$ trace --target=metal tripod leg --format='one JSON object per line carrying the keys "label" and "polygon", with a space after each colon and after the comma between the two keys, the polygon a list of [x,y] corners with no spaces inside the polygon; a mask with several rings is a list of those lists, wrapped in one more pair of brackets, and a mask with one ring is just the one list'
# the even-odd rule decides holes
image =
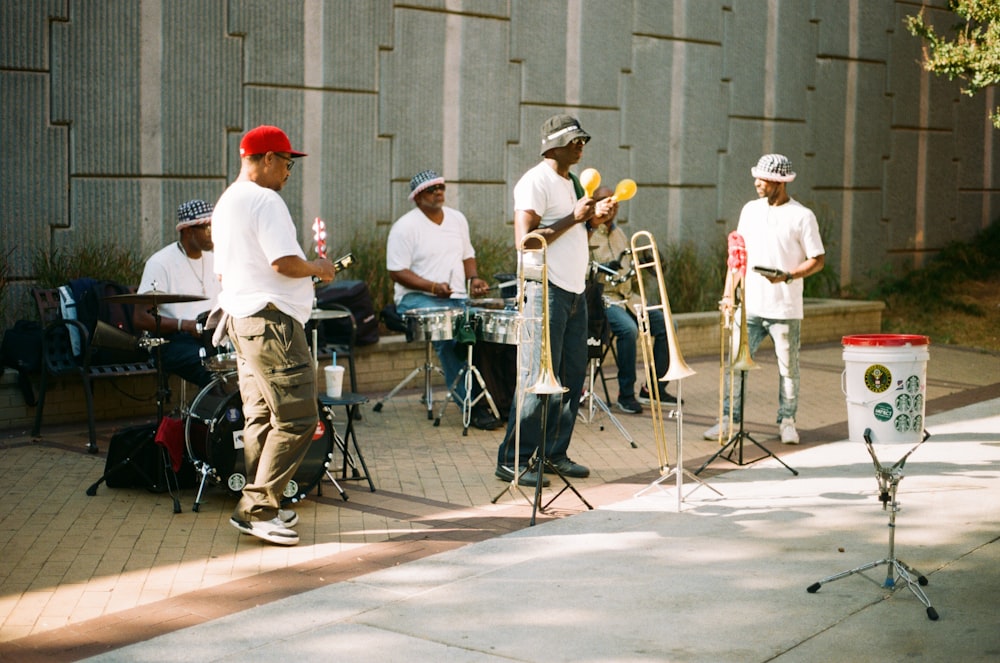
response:
{"label": "metal tripod leg", "polygon": [[[600,359],[591,357],[589,372],[588,393],[584,396],[583,400],[586,405],[587,414],[578,411],[579,417],[588,424],[594,421],[598,409],[605,414],[632,448],[638,448],[637,444],[612,411],[607,403],[597,395],[595,388],[596,384],[596,375],[600,366]],[[599,430],[604,431],[604,426],[601,422]]]}
{"label": "metal tripod leg", "polygon": [[[467,436],[468,429],[471,422],[472,407],[485,398],[494,416],[499,418],[500,414],[480,372],[473,362],[473,346],[468,343],[466,360],[450,389],[449,394],[450,398],[446,398],[434,423],[438,427],[449,402],[452,401],[459,381],[464,380],[465,394],[461,403],[456,402],[462,410],[463,430],[463,436]],[[481,391],[475,398],[471,397],[474,379],[479,386]]]}
{"label": "metal tripod leg", "polygon": [[431,357],[432,341],[426,341],[425,346],[425,363],[421,366],[416,367],[384,397],[373,406],[373,411],[377,412],[381,411],[384,403],[390,400],[414,378],[422,372],[424,373],[424,398],[427,409],[427,418],[430,420],[434,419],[433,412],[433,396],[431,382],[432,373],[435,371],[443,375],[443,371],[433,363]]}

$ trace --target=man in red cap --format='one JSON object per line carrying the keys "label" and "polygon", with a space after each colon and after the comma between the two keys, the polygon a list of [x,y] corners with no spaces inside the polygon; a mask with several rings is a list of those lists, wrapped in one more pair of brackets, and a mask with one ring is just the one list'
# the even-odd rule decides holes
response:
{"label": "man in red cap", "polygon": [[299,244],[297,230],[286,205],[277,192],[282,189],[297,158],[306,154],[293,150],[286,134],[276,126],[260,126],[246,133],[240,144],[241,172],[219,199],[214,210],[215,269],[223,285],[218,304],[228,314],[227,331],[236,351],[244,418],[244,451],[248,482],[229,522],[240,531],[279,545],[297,545],[299,537],[292,528],[299,520],[294,511],[281,509],[282,492],[304,459],[318,421],[316,376],[304,326],[309,318],[314,298],[313,276],[323,282],[334,280],[335,266],[326,259],[307,260]]}

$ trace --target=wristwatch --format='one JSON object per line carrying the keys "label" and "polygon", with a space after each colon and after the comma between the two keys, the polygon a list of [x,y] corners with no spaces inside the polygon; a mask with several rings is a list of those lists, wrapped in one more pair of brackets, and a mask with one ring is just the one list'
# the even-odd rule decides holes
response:
{"label": "wristwatch", "polygon": [[786,273],[786,275],[785,282],[788,283],[792,281],[793,279],[793,275],[789,272],[790,273]]}

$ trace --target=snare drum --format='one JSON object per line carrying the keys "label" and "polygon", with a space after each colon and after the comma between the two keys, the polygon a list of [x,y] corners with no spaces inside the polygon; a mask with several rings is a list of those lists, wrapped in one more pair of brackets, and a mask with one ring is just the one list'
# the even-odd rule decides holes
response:
{"label": "snare drum", "polygon": [[461,311],[447,307],[429,307],[410,310],[404,314],[407,327],[407,340],[412,341],[416,340],[431,341],[444,341],[453,339],[453,318]]}
{"label": "snare drum", "polygon": [[[238,389],[225,393],[225,386],[236,383],[236,373],[229,373],[218,377],[201,391],[192,403],[185,427],[185,439],[188,453],[193,461],[206,463],[213,471],[215,478],[234,494],[239,494],[248,482],[243,449],[243,435],[244,421],[241,396]],[[321,480],[332,459],[334,442],[329,423],[320,418],[313,440],[303,461],[283,492],[283,504],[301,501]]]}
{"label": "snare drum", "polygon": [[517,311],[509,310],[473,309],[480,322],[479,329],[479,338],[486,342],[514,345],[518,344],[518,333],[521,321]]}

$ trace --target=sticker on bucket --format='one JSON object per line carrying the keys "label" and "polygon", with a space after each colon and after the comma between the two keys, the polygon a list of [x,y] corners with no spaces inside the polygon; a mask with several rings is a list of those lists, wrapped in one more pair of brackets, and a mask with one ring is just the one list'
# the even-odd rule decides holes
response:
{"label": "sticker on bucket", "polygon": [[863,443],[865,429],[871,429],[873,443],[915,443],[921,439],[924,414],[929,339],[925,336],[872,334],[843,337],[843,355],[845,370],[842,376],[842,390],[846,396],[850,440]]}

